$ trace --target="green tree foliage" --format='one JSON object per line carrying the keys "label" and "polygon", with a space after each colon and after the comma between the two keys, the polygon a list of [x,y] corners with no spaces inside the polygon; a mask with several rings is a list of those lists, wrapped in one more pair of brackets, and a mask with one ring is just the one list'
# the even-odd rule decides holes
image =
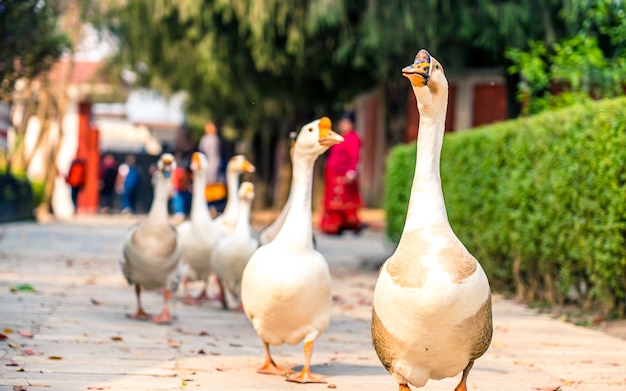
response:
{"label": "green tree foliage", "polygon": [[[560,304],[570,289],[576,290],[582,305],[588,308],[595,307],[624,314],[626,309],[626,172],[623,167],[626,156],[626,97],[573,106],[569,108],[496,124],[472,131],[446,136],[442,152],[441,173],[445,199],[451,225],[462,241],[481,263],[494,287],[500,290],[515,288],[520,299]],[[389,237],[396,242],[402,232],[411,186],[411,175],[405,174],[414,170],[416,148],[414,144],[395,148],[389,159],[385,199]]]}
{"label": "green tree foliage", "polygon": [[205,118],[210,115],[225,119],[241,127],[247,126],[268,132],[275,132],[286,117],[291,126],[303,114],[308,118],[316,114],[327,114],[334,102],[341,101],[370,84],[367,71],[333,62],[332,55],[337,48],[338,27],[317,25],[315,30],[309,27],[307,16],[309,1],[243,0],[196,1],[135,0],[122,2],[111,8],[112,31],[119,37],[120,49],[119,61],[139,74],[143,83],[163,91],[186,90],[189,94],[189,112]]}
{"label": "green tree foliage", "polygon": [[358,65],[373,64],[381,81],[399,76],[399,70],[407,64],[407,50],[416,52],[421,48],[426,48],[440,58],[446,58],[446,69],[457,69],[467,66],[486,66],[501,65],[504,61],[503,53],[507,47],[525,47],[528,39],[552,40],[561,27],[557,23],[555,15],[561,2],[553,0],[433,0],[418,1],[391,0],[387,1],[371,1],[364,7],[362,21],[352,35],[344,37],[338,56],[346,61],[352,61]]}
{"label": "green tree foliage", "polygon": [[190,114],[218,116],[244,126],[265,127],[266,132],[276,130],[286,117],[289,124],[314,114],[328,114],[328,109],[339,109],[357,93],[375,86],[400,80],[399,69],[408,62],[407,51],[414,52],[424,46],[446,60],[450,67],[492,65],[502,63],[505,47],[525,46],[527,39],[550,39],[558,28],[554,16],[559,5],[557,0],[481,0],[443,1],[427,0],[420,2],[397,0],[364,2],[353,0],[118,0],[111,3],[109,17],[111,29],[119,39],[120,51],[116,61],[140,74],[142,83],[164,91],[185,90],[189,93]]}
{"label": "green tree foliage", "polygon": [[515,48],[509,49],[505,55],[514,63],[509,69],[510,73],[519,74],[521,80],[518,87],[518,99],[524,106],[523,114],[531,114],[554,108],[562,107],[596,98],[611,97],[623,95],[623,81],[626,76],[626,3],[613,0],[569,0],[564,2],[560,17],[567,27],[567,35],[558,42],[548,44],[540,41],[530,42],[530,48],[526,51]]}
{"label": "green tree foliage", "polygon": [[69,45],[68,39],[58,28],[57,20],[59,13],[60,1],[22,0],[0,0],[0,100],[9,101],[16,80],[23,77],[30,79],[50,69],[55,62]]}

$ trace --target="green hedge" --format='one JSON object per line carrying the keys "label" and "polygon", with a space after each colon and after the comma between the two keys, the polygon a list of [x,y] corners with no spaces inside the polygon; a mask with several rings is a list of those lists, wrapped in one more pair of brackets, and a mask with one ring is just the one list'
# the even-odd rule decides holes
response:
{"label": "green hedge", "polygon": [[[513,120],[446,136],[442,153],[441,172],[443,189],[451,225],[461,240],[482,264],[496,290],[515,290],[519,298],[561,305],[567,296],[579,300],[585,307],[617,312],[623,316],[626,303],[626,97],[576,106],[527,118]],[[390,155],[387,168],[385,202],[388,236],[397,242],[403,228],[414,167],[416,146],[412,144],[395,147]]]}

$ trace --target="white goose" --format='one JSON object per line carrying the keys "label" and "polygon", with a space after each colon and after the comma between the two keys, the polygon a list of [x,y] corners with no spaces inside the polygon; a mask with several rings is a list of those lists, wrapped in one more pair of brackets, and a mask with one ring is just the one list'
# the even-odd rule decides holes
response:
{"label": "white goose", "polygon": [[[222,236],[222,231],[218,225],[211,217],[205,198],[206,174],[208,162],[203,153],[196,152],[192,155],[190,167],[193,173],[192,204],[190,215],[190,219],[178,225],[177,229],[182,245],[182,253],[181,262],[186,270],[183,278],[184,302],[188,304],[195,304],[202,300],[208,300],[207,290],[208,286],[208,278],[212,272],[210,254]],[[204,280],[204,286],[199,296],[195,299],[190,296],[188,289],[188,280]]]}
{"label": "white goose", "polygon": [[[174,227],[169,224],[167,206],[170,188],[170,175],[176,164],[174,158],[171,154],[163,154],[158,161],[155,177],[155,190],[153,202],[147,218],[137,223],[130,228],[124,241],[122,258],[120,262],[123,273],[129,284],[135,284],[138,309],[136,313],[129,317],[136,319],[149,319],[157,323],[171,323],[173,319],[169,310],[169,300],[179,281],[180,277],[178,268],[181,251],[181,245]],[[164,305],[161,313],[157,316],[151,318],[142,308],[140,297],[142,287],[148,289],[165,288],[164,295]]]}
{"label": "white goose", "polygon": [[225,234],[230,234],[234,229],[237,222],[238,209],[239,205],[239,198],[238,194],[239,186],[239,178],[242,173],[251,173],[255,172],[255,167],[242,155],[237,155],[232,157],[227,165],[226,172],[226,178],[228,194],[227,202],[223,213],[215,219]]}
{"label": "white goose", "polygon": [[448,84],[441,64],[424,49],[418,52],[413,64],[403,69],[403,75],[409,79],[416,97],[420,114],[417,160],[407,216],[403,233],[396,251],[381,268],[374,294],[372,321],[372,335],[375,348],[382,363],[399,385],[401,391],[410,391],[408,383],[422,388],[429,379],[452,377],[463,371],[462,378],[455,391],[467,391],[467,377],[475,360],[484,354],[491,342],[492,330],[491,296],[489,283],[483,269],[455,235],[448,222],[441,185],[439,167],[448,97]]}
{"label": "white goose", "polygon": [[315,160],[332,145],[344,140],[331,130],[331,121],[325,117],[305,125],[296,139],[293,161],[293,190],[291,206],[285,222],[276,238],[270,243],[256,250],[244,271],[242,281],[242,301],[244,310],[265,345],[265,364],[257,371],[261,373],[282,375],[292,372],[275,364],[269,352],[269,344],[276,345],[285,343],[296,344],[304,339],[305,364],[300,374],[291,376],[286,380],[304,383],[308,382],[325,383],[323,379],[310,373],[310,363],[314,341],[329,325],[331,310],[330,274],[324,257],[312,247],[311,193]]}
{"label": "white goose", "polygon": [[253,234],[252,228],[250,224],[250,216],[252,204],[255,195],[254,190],[254,185],[248,181],[241,184],[239,191],[239,202],[237,222],[232,233],[222,238],[214,249],[211,255],[212,266],[215,273],[231,294],[239,301],[241,289],[241,280],[244,269],[250,258],[259,245],[258,241]]}

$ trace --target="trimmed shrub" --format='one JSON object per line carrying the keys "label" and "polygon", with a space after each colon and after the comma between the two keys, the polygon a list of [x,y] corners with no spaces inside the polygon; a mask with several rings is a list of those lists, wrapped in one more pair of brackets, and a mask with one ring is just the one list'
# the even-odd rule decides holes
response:
{"label": "trimmed shrub", "polygon": [[24,220],[30,220],[34,219],[35,197],[30,183],[26,178],[14,175],[6,171],[0,171],[0,223]]}
{"label": "trimmed shrub", "polygon": [[[562,304],[567,294],[587,307],[624,314],[626,287],[626,97],[574,106],[561,110],[495,124],[470,131],[446,135],[442,152],[441,177],[450,222],[457,235],[481,263],[496,290],[514,290],[520,299]],[[396,243],[401,234],[407,209],[415,161],[416,145],[396,146],[389,157],[386,176],[384,207],[387,213],[388,236]]]}

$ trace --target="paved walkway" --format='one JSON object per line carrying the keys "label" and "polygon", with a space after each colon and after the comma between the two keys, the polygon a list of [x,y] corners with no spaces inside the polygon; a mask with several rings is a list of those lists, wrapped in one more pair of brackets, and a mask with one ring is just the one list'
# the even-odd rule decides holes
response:
{"label": "paved walkway", "polygon": [[[184,306],[177,298],[172,309],[178,320],[169,327],[128,320],[124,314],[135,309],[134,294],[119,272],[117,260],[125,230],[132,219],[92,219],[66,224],[12,224],[0,226],[0,282],[0,332],[9,338],[0,342],[0,390],[181,390],[321,390],[330,386],[291,384],[278,377],[255,374],[255,370],[262,362],[262,345],[243,313],[221,311],[215,302],[199,307]],[[602,333],[558,321],[497,296],[494,300],[495,332],[491,349],[476,363],[469,380],[469,390],[509,391],[556,390],[626,391],[626,341]],[[330,328],[318,340],[313,358],[314,371],[325,376],[329,383],[342,390],[397,390],[397,386],[379,363],[371,345],[369,329],[372,290],[376,277],[375,264],[390,255],[381,233],[369,230],[360,237],[330,238],[318,235],[318,249],[327,256],[333,273],[334,313]],[[285,366],[300,366],[303,360],[301,346],[278,346],[272,350],[278,362]],[[144,297],[146,310],[154,312],[161,308],[161,296],[149,291]],[[428,383],[425,389],[452,391],[459,378]],[[32,285],[37,292],[11,292],[10,287],[26,283]],[[33,337],[19,335],[19,331],[31,332]]]}

